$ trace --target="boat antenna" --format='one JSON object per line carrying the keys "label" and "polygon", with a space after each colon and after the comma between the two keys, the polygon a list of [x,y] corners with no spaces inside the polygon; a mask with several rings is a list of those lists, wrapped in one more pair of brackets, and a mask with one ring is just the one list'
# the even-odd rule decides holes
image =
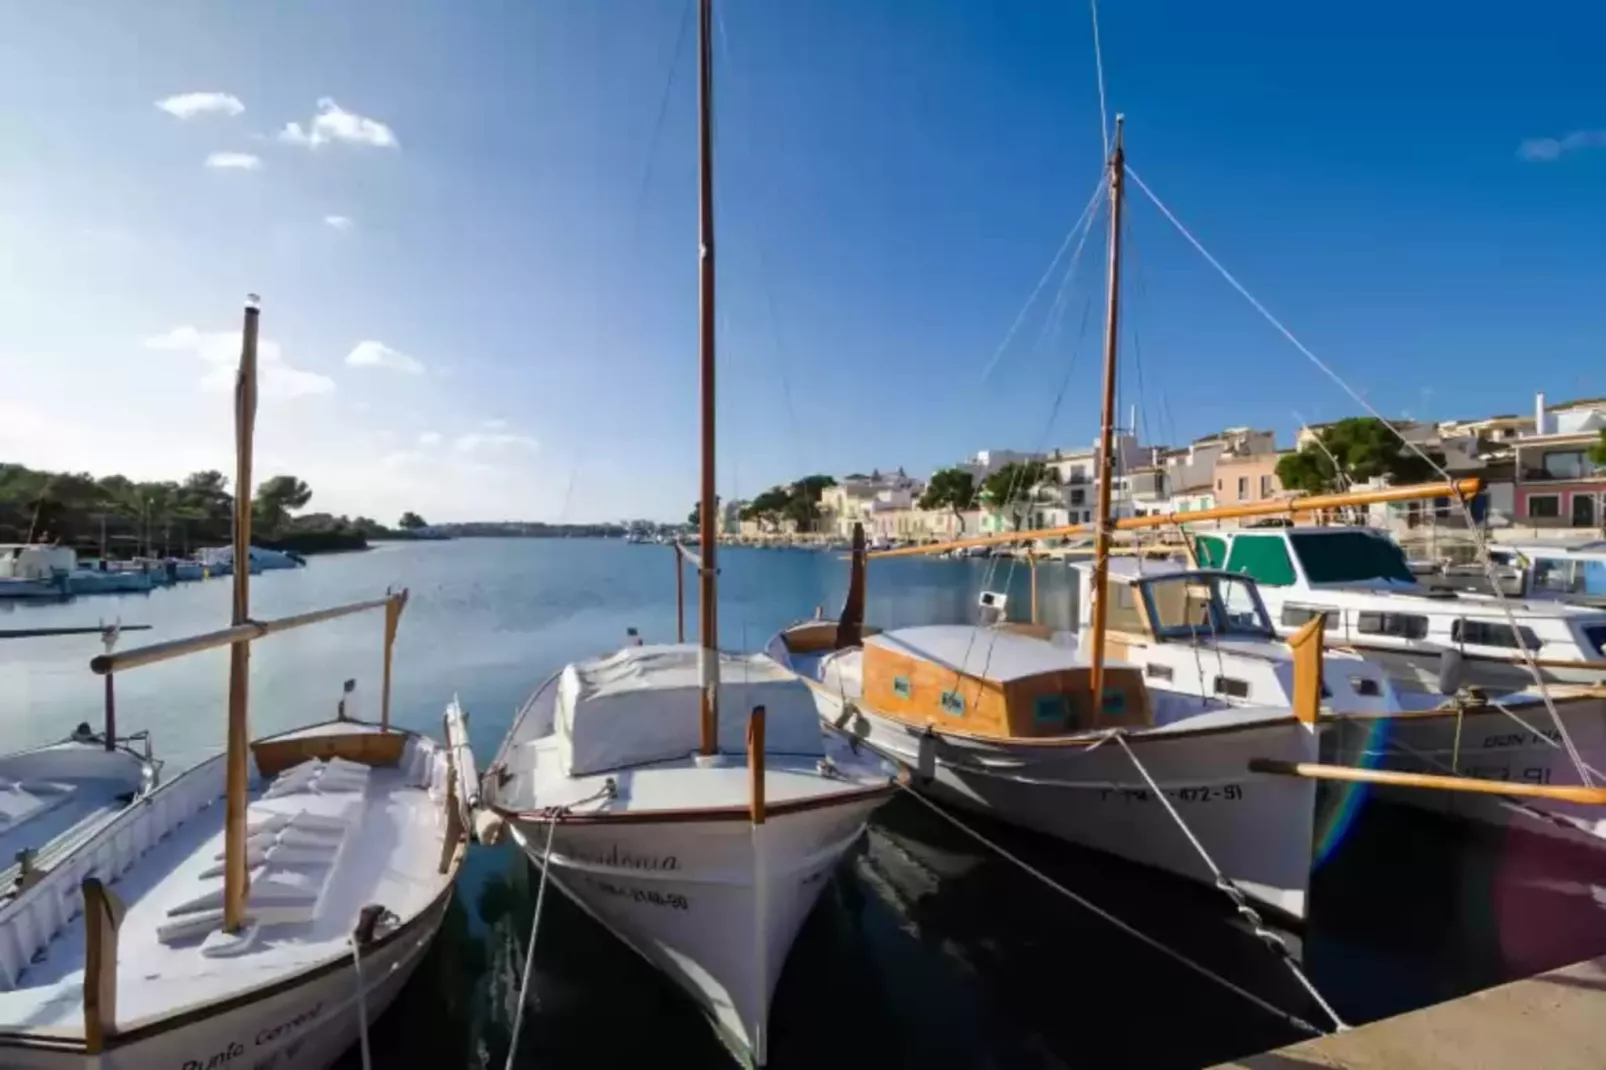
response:
{"label": "boat antenna", "polygon": [[[250,647],[248,639],[240,639],[230,646],[229,705],[226,760],[226,786],[224,894],[224,931],[237,934],[246,925],[245,910],[249,887],[246,859],[246,820],[248,777],[248,698]],[[252,293],[245,304],[242,347],[235,392],[236,463],[233,557],[233,599],[231,624],[237,628],[249,620],[250,551],[252,511],[252,458],[257,395],[257,343],[260,299]]]}
{"label": "boat antenna", "polygon": [[1091,668],[1092,716],[1096,719],[1102,708],[1104,673],[1104,649],[1107,619],[1107,586],[1112,524],[1110,505],[1112,477],[1117,364],[1121,237],[1124,179],[1123,115],[1117,113],[1109,169],[1110,222],[1108,296],[1105,349],[1094,567],[1091,587],[1092,605]]}
{"label": "boat antenna", "polygon": [[709,757],[717,752],[719,667],[717,601],[717,508],[715,470],[716,423],[715,386],[715,247],[712,160],[712,0],[699,0],[698,72],[699,220],[701,455],[699,606],[700,754]]}

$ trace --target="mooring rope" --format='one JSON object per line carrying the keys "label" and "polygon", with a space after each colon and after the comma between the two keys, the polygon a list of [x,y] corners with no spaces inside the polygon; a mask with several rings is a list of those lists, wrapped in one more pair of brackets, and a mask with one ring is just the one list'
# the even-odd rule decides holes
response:
{"label": "mooring rope", "polygon": [[1253,993],[1145,933],[1074,892],[997,843],[989,839],[906,784],[899,784],[908,794],[959,829],[1055,891],[1134,939],[1199,975],[1217,984],[1263,1010],[1314,1036],[1326,1035],[1325,1031]]}
{"label": "mooring rope", "polygon": [[1314,1001],[1332,1021],[1339,1032],[1350,1028],[1333,1009],[1293,957],[1281,935],[1267,928],[1259,912],[1249,903],[1246,895],[1221,869],[1154,779],[1125,739],[1124,734],[1116,734],[1116,739],[1148,786],[1180,829],[1213,875],[1217,886],[1232,901],[1237,912],[1251,928],[1252,932],[1282,961]]}
{"label": "mooring rope", "polygon": [[506,1070],[513,1070],[521,1032],[529,985],[533,971],[534,953],[550,870],[550,860],[552,845],[561,810],[553,810],[548,815],[548,833],[542,857],[541,873],[518,996],[514,1019],[505,1066]]}

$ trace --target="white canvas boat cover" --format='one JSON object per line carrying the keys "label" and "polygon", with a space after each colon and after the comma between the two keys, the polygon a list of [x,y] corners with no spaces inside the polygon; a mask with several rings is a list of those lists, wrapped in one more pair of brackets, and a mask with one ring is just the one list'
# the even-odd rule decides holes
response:
{"label": "white canvas boat cover", "polygon": [[[698,749],[700,733],[698,648],[691,645],[632,646],[607,657],[570,664],[560,674],[555,721],[565,773],[573,777],[665,760],[684,758]],[[801,681],[765,655],[720,654],[718,748],[723,753],[745,754],[749,712],[758,704],[766,707],[766,753],[823,754],[822,732],[810,691]]]}

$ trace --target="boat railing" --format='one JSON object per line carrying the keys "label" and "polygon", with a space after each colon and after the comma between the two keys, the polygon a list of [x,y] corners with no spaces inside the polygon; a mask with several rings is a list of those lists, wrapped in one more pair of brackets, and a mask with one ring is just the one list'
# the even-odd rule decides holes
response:
{"label": "boat railing", "polygon": [[115,677],[117,673],[241,643],[250,643],[267,636],[372,610],[383,608],[385,612],[381,714],[381,728],[388,732],[389,726],[394,641],[400,616],[408,600],[408,589],[377,598],[268,620],[251,620],[228,628],[98,655],[90,661],[91,672],[105,677],[105,740],[108,751],[116,745],[115,700]]}

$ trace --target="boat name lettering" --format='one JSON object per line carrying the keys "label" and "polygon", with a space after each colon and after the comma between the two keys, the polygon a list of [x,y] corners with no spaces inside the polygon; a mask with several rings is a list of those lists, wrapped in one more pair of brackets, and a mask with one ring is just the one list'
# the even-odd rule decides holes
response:
{"label": "boat name lettering", "polygon": [[621,850],[617,844],[613,844],[606,852],[599,854],[590,854],[580,851],[568,852],[576,860],[593,864],[647,871],[675,871],[679,869],[678,855],[657,856],[636,855]]}
{"label": "boat name lettering", "polygon": [[1517,781],[1534,784],[1552,784],[1552,769],[1548,766],[1525,767],[1514,770],[1509,766],[1491,766],[1466,766],[1461,771],[1463,775],[1479,779],[1503,781]]}
{"label": "boat name lettering", "polygon": [[1491,749],[1547,745],[1547,743],[1560,743],[1560,733],[1553,730],[1540,730],[1536,732],[1521,732],[1488,736],[1483,741],[1483,746]]}
{"label": "boat name lettering", "polygon": [[591,878],[591,884],[605,894],[627,899],[636,903],[684,911],[689,909],[689,901],[686,896],[676,893],[662,892],[651,889],[626,888],[604,880]]}
{"label": "boat name lettering", "polygon": [[257,1033],[255,1040],[257,1047],[267,1044],[284,1037],[308,1024],[318,1017],[323,1008],[321,1001],[294,1017],[277,1025],[263,1029]]}
{"label": "boat name lettering", "polygon": [[[1236,784],[1189,786],[1165,789],[1167,799],[1189,803],[1221,802],[1241,800],[1243,792],[1242,785]],[[1152,800],[1153,792],[1145,788],[1109,788],[1100,790],[1100,801],[1120,800],[1126,802],[1146,802]]]}
{"label": "boat name lettering", "polygon": [[[255,1036],[253,1047],[270,1045],[314,1021],[323,1011],[322,1001],[279,1024],[262,1029]],[[189,1059],[184,1061],[180,1070],[221,1070],[245,1056],[247,1050],[242,1041],[232,1041],[224,1048],[203,1059]],[[271,1060],[267,1062],[257,1062],[254,1066],[261,1067],[274,1065]],[[299,1042],[291,1047],[292,1051],[299,1050]]]}

